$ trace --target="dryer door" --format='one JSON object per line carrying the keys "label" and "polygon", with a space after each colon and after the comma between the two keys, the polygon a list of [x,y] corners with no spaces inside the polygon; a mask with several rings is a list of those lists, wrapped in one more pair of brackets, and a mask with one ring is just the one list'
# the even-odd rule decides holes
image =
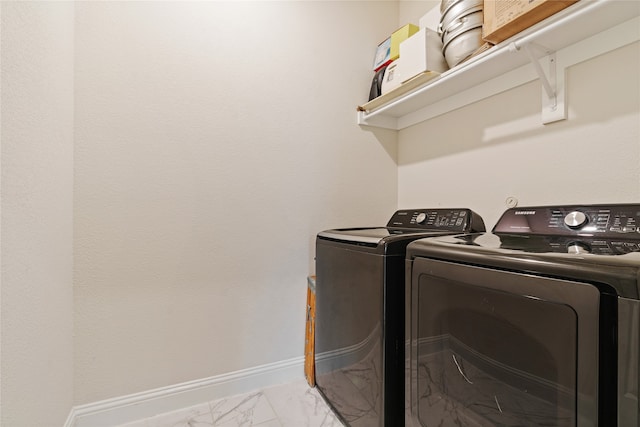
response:
{"label": "dryer door", "polygon": [[599,318],[601,295],[595,285],[420,258],[413,261],[411,283],[410,361],[411,426],[576,426],[598,426]]}

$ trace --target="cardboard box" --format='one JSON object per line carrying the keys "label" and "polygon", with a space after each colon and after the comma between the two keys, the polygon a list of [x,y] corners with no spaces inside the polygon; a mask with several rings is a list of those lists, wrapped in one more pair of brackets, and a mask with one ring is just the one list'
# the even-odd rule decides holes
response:
{"label": "cardboard box", "polygon": [[512,36],[550,16],[578,1],[579,0],[484,0],[484,9],[483,39],[488,42],[496,44]]}
{"label": "cardboard box", "polygon": [[407,24],[399,29],[392,33],[391,38],[390,54],[390,58],[392,61],[396,59],[400,56],[399,49],[400,43],[407,39],[418,31],[420,29],[415,25],[411,24]]}
{"label": "cardboard box", "polygon": [[437,32],[427,28],[423,28],[400,44],[400,54],[399,73],[403,82],[408,80],[423,72],[429,71],[433,71],[441,73],[447,70],[448,66],[442,53],[442,42]]}
{"label": "cardboard box", "polygon": [[307,292],[306,321],[305,330],[305,352],[304,373],[308,383],[311,387],[315,387],[315,305],[316,283],[316,276],[309,276],[307,280],[308,283]]}

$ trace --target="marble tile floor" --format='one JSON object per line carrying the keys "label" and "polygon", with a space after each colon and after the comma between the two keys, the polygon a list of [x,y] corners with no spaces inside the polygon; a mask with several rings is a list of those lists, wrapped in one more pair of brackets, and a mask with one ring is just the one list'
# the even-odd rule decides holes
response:
{"label": "marble tile floor", "polygon": [[125,424],[117,427],[283,427],[343,427],[343,425],[332,412],[316,388],[310,388],[304,378],[295,382],[271,387],[247,393],[200,404],[190,407]]}

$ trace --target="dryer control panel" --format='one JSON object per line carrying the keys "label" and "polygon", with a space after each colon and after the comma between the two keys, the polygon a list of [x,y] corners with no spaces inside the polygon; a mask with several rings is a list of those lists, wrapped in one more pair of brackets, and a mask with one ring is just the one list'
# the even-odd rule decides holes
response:
{"label": "dryer control panel", "polygon": [[620,205],[592,205],[554,206],[513,208],[506,211],[493,229],[494,234],[517,234],[559,236],[579,236],[605,238],[618,238],[636,240],[640,240],[640,204],[622,204]]}
{"label": "dryer control panel", "polygon": [[485,231],[484,223],[481,217],[470,209],[411,209],[407,210],[397,210],[387,224],[388,228],[420,229],[423,230],[437,230],[466,233],[469,232],[480,232]]}

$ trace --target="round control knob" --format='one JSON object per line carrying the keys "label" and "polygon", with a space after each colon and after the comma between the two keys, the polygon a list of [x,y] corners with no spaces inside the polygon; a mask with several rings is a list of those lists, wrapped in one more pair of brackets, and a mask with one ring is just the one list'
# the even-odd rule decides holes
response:
{"label": "round control knob", "polygon": [[564,223],[569,227],[573,229],[578,228],[582,226],[587,223],[588,219],[586,215],[582,212],[578,211],[573,211],[566,215],[564,219]]}
{"label": "round control knob", "polygon": [[418,223],[419,224],[424,222],[426,218],[427,217],[425,213],[419,213],[416,217],[416,223]]}
{"label": "round control knob", "polygon": [[587,254],[591,252],[591,251],[588,245],[577,242],[572,242],[567,245],[567,252],[570,254],[580,255],[581,254]]}

